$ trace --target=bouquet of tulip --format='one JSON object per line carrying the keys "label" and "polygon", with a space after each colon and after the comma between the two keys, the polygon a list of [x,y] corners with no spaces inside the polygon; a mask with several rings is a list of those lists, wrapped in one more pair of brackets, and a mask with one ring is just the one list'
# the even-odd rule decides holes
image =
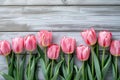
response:
{"label": "bouquet of tulip", "polygon": [[[97,39],[95,30],[92,28],[91,29],[83,31],[81,34],[83,38],[87,45],[89,45],[91,48],[91,54],[92,52],[91,57],[91,67],[90,65],[89,67],[90,63],[88,65],[87,63],[88,76],[90,80],[96,80],[94,79],[100,80],[104,80],[106,74],[111,64],[111,55],[108,55],[105,59],[105,54],[106,48],[110,46],[111,40],[112,37],[111,32],[105,31],[101,31],[99,34],[98,38],[98,42],[97,44]],[[102,60],[100,59],[99,52],[99,44],[102,48],[103,46],[103,51]]]}
{"label": "bouquet of tulip", "polygon": [[[58,60],[57,62],[58,56],[59,58],[60,49],[59,45],[55,44],[51,44],[52,40],[52,33],[47,31],[41,31],[39,32],[38,32],[37,36],[39,45],[38,46],[38,51],[40,55],[41,59],[40,58],[41,67],[43,72],[44,78],[44,80],[58,80],[59,70],[61,65],[63,61],[64,60]],[[44,52],[40,47],[41,45],[44,49]]]}
{"label": "bouquet of tulip", "polygon": [[[23,56],[19,54],[24,53],[23,50],[25,47],[26,51],[27,51],[31,52],[36,49],[36,39],[34,35],[30,35],[24,38],[20,37],[19,37],[12,39],[12,49],[11,51],[10,43],[8,41],[4,40],[5,41],[0,41],[0,52],[1,52],[0,54],[6,56],[6,58],[8,66],[8,74],[1,72],[0,73],[4,78],[6,80],[24,80],[24,76],[25,76],[25,80],[38,80],[37,76],[35,76],[37,69],[36,71],[37,65],[36,67],[39,57],[40,56],[33,56],[29,55],[31,56],[29,60],[29,64],[28,62],[29,68],[28,65],[26,69],[25,67],[27,66],[25,66],[26,60],[26,54]],[[25,69],[26,73],[24,71]]]}
{"label": "bouquet of tulip", "polygon": [[25,56],[21,56],[20,58],[19,54],[23,51],[23,38],[21,37],[16,37],[18,38],[14,38],[12,41],[12,50],[11,52],[10,43],[9,42],[5,40],[0,42],[0,51],[2,55],[6,56],[6,58],[8,66],[8,74],[1,72],[0,73],[5,79],[6,80],[23,80],[24,76],[24,70],[25,60]]}

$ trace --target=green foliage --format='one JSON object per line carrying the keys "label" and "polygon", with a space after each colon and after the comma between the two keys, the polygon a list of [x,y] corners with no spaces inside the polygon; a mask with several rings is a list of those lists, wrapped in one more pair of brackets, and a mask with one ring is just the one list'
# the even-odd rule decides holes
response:
{"label": "green foliage", "polygon": [[5,80],[14,80],[14,78],[7,74],[2,72],[0,72],[0,76],[1,74],[3,76]]}

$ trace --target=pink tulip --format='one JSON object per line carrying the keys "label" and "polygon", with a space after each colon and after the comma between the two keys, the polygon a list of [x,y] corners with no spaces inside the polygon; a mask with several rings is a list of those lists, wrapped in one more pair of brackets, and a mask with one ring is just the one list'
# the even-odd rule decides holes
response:
{"label": "pink tulip", "polygon": [[29,35],[25,37],[24,40],[24,46],[27,51],[34,51],[36,48],[37,47],[36,43],[36,39],[34,35]]}
{"label": "pink tulip", "polygon": [[82,61],[84,61],[88,60],[88,59],[90,55],[90,48],[86,46],[82,45],[81,45],[76,48],[77,58]]}
{"label": "pink tulip", "polygon": [[81,32],[81,35],[83,39],[86,43],[88,45],[92,45],[96,44],[97,40],[96,33],[94,29],[95,28],[90,28],[92,29],[84,30],[85,31]]}
{"label": "pink tulip", "polygon": [[76,45],[76,40],[72,38],[67,37],[63,37],[65,38],[62,38],[61,43],[61,47],[63,52],[67,54],[72,54],[74,52]]}
{"label": "pink tulip", "polygon": [[116,40],[115,40],[113,41],[112,42],[110,47],[110,51],[112,55],[116,56],[120,56],[120,41]]}
{"label": "pink tulip", "polygon": [[109,47],[111,43],[112,36],[111,32],[106,31],[103,31],[99,32],[98,38],[98,42],[101,47]]}
{"label": "pink tulip", "polygon": [[49,46],[47,52],[47,54],[48,58],[53,59],[58,59],[60,51],[60,47],[56,44],[53,44]]}
{"label": "pink tulip", "polygon": [[12,48],[14,52],[18,54],[22,52],[24,47],[24,39],[22,37],[18,37],[13,39],[12,40]]}
{"label": "pink tulip", "polygon": [[37,33],[37,37],[39,45],[44,46],[42,47],[47,47],[51,44],[52,40],[52,32],[49,32],[45,30],[43,30]]}
{"label": "pink tulip", "polygon": [[8,41],[4,40],[2,41],[0,41],[0,54],[5,56],[9,55],[11,51],[10,44]]}

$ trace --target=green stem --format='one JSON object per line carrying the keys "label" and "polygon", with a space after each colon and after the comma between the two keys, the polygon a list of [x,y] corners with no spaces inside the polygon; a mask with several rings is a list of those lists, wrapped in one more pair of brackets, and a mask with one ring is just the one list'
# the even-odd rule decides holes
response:
{"label": "green stem", "polygon": [[6,59],[6,61],[8,65],[8,69],[9,67],[8,56],[7,54]]}
{"label": "green stem", "polygon": [[68,74],[70,71],[70,54],[68,54]]}
{"label": "green stem", "polygon": [[44,55],[45,62],[46,67],[47,65],[47,50],[46,52],[47,48],[45,46],[44,50],[45,56]]}
{"label": "green stem", "polygon": [[17,80],[19,80],[19,53],[17,56]]}
{"label": "green stem", "polygon": [[115,62],[116,74],[116,80],[118,75],[117,71],[118,65],[117,67],[118,62],[117,55],[115,58]]}
{"label": "green stem", "polygon": [[92,47],[91,51],[92,49],[92,75],[94,78],[94,47]]}
{"label": "green stem", "polygon": [[102,59],[102,70],[104,66],[104,62],[105,52],[106,48],[104,46],[103,50]]}
{"label": "green stem", "polygon": [[8,67],[8,75],[9,73],[9,64],[8,59],[8,55],[6,56],[6,60]]}
{"label": "green stem", "polygon": [[99,46],[97,42],[96,53],[97,51],[97,56],[99,59]]}
{"label": "green stem", "polygon": [[54,60],[52,60],[51,67],[51,71],[50,78],[52,78],[52,74],[53,70]]}
{"label": "green stem", "polygon": [[82,71],[83,79],[84,80],[85,80],[85,74],[84,76],[85,73],[84,72],[85,62],[83,61]]}
{"label": "green stem", "polygon": [[29,60],[29,64],[28,73],[28,78],[30,78],[30,77],[31,69],[30,71],[31,65],[31,64],[30,60],[31,62],[32,52],[30,52]]}

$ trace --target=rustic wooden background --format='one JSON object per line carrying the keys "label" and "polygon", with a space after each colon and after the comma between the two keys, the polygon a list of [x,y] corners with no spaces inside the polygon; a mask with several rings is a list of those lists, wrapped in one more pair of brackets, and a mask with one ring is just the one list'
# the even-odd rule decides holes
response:
{"label": "rustic wooden background", "polygon": [[[45,29],[48,30],[53,31],[53,38],[54,38],[53,42],[59,44],[60,40],[63,36],[69,36],[74,37],[77,41],[77,45],[82,44],[80,43],[84,44],[80,35],[80,32],[85,29],[92,27],[94,27],[97,31],[97,32],[101,30],[110,30],[113,34],[113,39],[120,39],[120,0],[0,0],[0,40],[4,40],[5,39],[10,41],[12,41],[10,40],[16,36],[24,36],[28,34],[36,34],[37,31]],[[0,56],[0,71],[7,72],[7,67],[5,59],[3,56]],[[112,70],[110,70],[106,79],[107,80],[112,80],[111,71]],[[39,76],[40,80],[44,80],[40,69],[39,74]],[[76,60],[77,65],[81,65],[81,62]],[[0,80],[5,80],[1,77],[0,75]]]}

